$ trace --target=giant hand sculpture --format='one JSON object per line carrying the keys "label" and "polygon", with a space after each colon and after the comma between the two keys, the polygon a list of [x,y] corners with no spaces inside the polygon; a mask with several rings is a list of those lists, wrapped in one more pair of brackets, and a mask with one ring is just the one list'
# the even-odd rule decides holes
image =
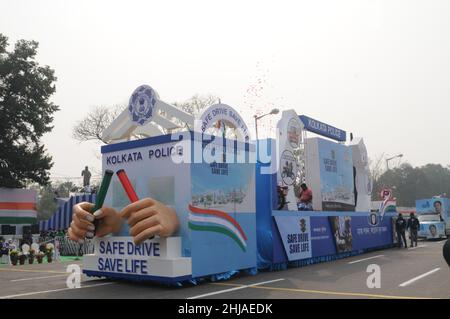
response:
{"label": "giant hand sculpture", "polygon": [[174,209],[167,206],[153,199],[145,198],[129,205],[122,210],[120,214],[122,218],[126,218],[130,229],[130,235],[134,237],[135,244],[138,245],[147,239],[157,235],[164,237],[168,237],[177,231],[179,227],[179,221]]}
{"label": "giant hand sculpture", "polygon": [[[134,242],[137,246],[144,241],[156,235],[163,237],[168,237],[174,234],[179,228],[179,221],[175,210],[151,198],[146,198],[126,206],[119,214],[115,209],[104,206],[93,214],[89,212],[93,207],[93,204],[86,202],[80,203],[74,206],[73,211],[73,219],[68,231],[69,238],[82,244],[85,238],[93,237],[95,231],[96,236],[102,237],[112,233],[118,232],[122,226],[123,218],[127,219],[128,224],[130,227],[130,235],[134,237]],[[96,218],[99,222],[96,230],[93,222]]]}
{"label": "giant hand sculpture", "polygon": [[[89,212],[94,208],[94,204],[87,202],[84,202],[74,205],[73,210],[72,221],[68,230],[69,239],[82,243],[85,238],[92,238],[95,232],[96,236],[101,237],[111,233],[119,231],[122,223],[120,216],[115,209],[108,207],[103,207],[92,214]],[[99,222],[97,228],[93,225],[96,218]]]}

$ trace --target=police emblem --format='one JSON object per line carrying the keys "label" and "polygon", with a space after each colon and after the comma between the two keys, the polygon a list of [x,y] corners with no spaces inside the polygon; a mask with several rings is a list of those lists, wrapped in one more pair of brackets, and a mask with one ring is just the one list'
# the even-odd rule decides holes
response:
{"label": "police emblem", "polygon": [[379,218],[377,214],[378,213],[372,212],[371,212],[368,217],[368,222],[370,226],[377,226],[379,222]]}
{"label": "police emblem", "polygon": [[137,124],[142,126],[148,123],[151,119],[153,115],[154,108],[158,97],[156,93],[150,86],[146,85],[141,85],[134,91],[130,98],[128,108],[130,117],[133,122]]}
{"label": "police emblem", "polygon": [[302,218],[300,221],[300,229],[302,233],[305,233],[306,231],[306,223],[305,219]]}

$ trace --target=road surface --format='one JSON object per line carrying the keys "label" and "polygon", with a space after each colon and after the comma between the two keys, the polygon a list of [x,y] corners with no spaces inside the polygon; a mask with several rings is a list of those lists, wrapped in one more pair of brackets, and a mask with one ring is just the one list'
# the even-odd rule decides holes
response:
{"label": "road surface", "polygon": [[[182,287],[171,287],[150,283],[137,283],[107,280],[82,276],[80,289],[69,289],[66,284],[67,276],[66,267],[73,263],[81,265],[81,262],[61,262],[49,264],[14,266],[0,266],[0,298],[130,298],[134,299],[147,298],[189,298],[196,299],[209,298],[232,299],[266,299],[271,298],[296,299],[347,298],[450,298],[450,269],[442,257],[442,247],[445,241],[418,242],[420,247],[411,249],[394,249],[381,250],[332,262],[318,264],[300,268],[291,268],[285,271],[271,272],[260,272],[257,276],[241,275],[224,282],[205,282],[198,285],[186,285]],[[368,265],[377,264],[380,268],[380,288],[367,288],[367,277],[372,274],[367,272]]]}

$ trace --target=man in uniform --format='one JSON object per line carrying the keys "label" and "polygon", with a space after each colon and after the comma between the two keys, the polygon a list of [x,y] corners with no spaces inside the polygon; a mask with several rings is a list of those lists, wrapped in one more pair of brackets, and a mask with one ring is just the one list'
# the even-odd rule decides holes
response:
{"label": "man in uniform", "polygon": [[404,247],[407,248],[406,235],[405,233],[406,229],[406,222],[401,213],[399,213],[398,216],[397,220],[395,224],[396,231],[398,240],[398,248],[401,248],[402,246],[402,241],[403,239]]}
{"label": "man in uniform", "polygon": [[414,243],[417,248],[418,232],[418,231],[420,227],[420,223],[418,219],[414,214],[415,213],[410,213],[410,218],[407,223],[407,227],[405,227],[409,230],[410,234],[411,243],[410,247],[413,247]]}

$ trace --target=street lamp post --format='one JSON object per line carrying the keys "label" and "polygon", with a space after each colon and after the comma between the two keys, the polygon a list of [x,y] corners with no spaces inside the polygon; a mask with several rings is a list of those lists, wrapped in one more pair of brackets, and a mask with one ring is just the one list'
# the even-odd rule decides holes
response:
{"label": "street lamp post", "polygon": [[403,156],[403,154],[399,154],[397,155],[386,159],[386,169],[389,170],[389,161],[390,161],[396,158],[402,158]]}
{"label": "street lamp post", "polygon": [[275,108],[271,110],[270,113],[267,113],[259,116],[255,115],[254,116],[255,121],[255,125],[256,141],[258,141],[258,134],[257,121],[262,118],[268,115],[274,115],[279,113],[279,109]]}

